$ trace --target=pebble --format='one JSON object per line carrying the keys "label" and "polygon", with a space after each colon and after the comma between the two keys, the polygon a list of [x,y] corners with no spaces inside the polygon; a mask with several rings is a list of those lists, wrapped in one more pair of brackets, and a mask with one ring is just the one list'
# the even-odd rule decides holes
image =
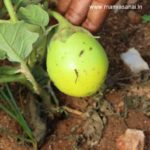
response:
{"label": "pebble", "polygon": [[130,48],[127,52],[121,54],[120,56],[122,60],[124,63],[125,64],[128,66],[133,73],[140,73],[141,71],[148,70],[150,69],[147,62],[142,58],[138,50],[134,48]]}
{"label": "pebble", "polygon": [[144,142],[145,136],[143,132],[143,131],[135,129],[128,129],[124,132],[126,133],[122,135],[117,139],[117,143],[116,143],[118,150],[144,150]]}

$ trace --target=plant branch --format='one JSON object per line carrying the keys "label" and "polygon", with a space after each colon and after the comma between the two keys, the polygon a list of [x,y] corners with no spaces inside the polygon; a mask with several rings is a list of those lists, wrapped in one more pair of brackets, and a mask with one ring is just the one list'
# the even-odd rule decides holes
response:
{"label": "plant branch", "polygon": [[13,23],[17,22],[18,19],[17,18],[16,13],[13,7],[11,0],[4,0],[4,3],[7,10],[9,14],[10,18]]}
{"label": "plant branch", "polygon": [[0,74],[0,83],[13,82],[21,82],[26,79],[25,78],[23,75],[5,75],[1,76]]}
{"label": "plant branch", "polygon": [[62,108],[70,113],[77,115],[81,117],[84,117],[85,115],[83,112],[76,110],[66,106],[63,106]]}
{"label": "plant branch", "polygon": [[49,112],[50,117],[53,118],[54,114],[55,113],[56,113],[58,109],[52,104],[50,100],[50,96],[37,82],[31,73],[27,65],[23,62],[21,62],[21,72],[24,74],[28,81],[30,81],[30,82],[33,86],[33,90],[35,94],[39,95],[42,99],[43,101],[43,105],[44,105],[47,112]]}
{"label": "plant branch", "polygon": [[0,23],[10,23],[10,20],[4,20],[0,19]]}
{"label": "plant branch", "polygon": [[54,11],[49,10],[49,14],[52,16],[61,24],[61,28],[63,28],[67,27],[72,26],[72,24],[62,16],[58,13]]}

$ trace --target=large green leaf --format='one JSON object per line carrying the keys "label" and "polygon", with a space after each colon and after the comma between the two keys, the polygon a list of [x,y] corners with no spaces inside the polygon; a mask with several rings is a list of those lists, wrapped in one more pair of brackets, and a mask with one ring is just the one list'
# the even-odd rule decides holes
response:
{"label": "large green leaf", "polygon": [[32,32],[27,29],[25,23],[23,22],[18,22],[14,24],[6,23],[1,23],[0,26],[0,53],[5,52],[6,55],[9,60],[15,62],[20,62],[26,58],[28,57],[32,50],[32,46],[34,42],[38,39],[38,34]]}
{"label": "large green leaf", "polygon": [[31,4],[24,8],[25,7],[21,7],[18,12],[18,15],[19,19],[25,20],[26,22],[37,25],[41,26],[43,28],[48,25],[49,21],[49,16],[47,12],[43,9],[42,8],[40,5],[35,5]]}
{"label": "large green leaf", "polygon": [[18,5],[25,6],[29,4],[36,4],[40,2],[42,0],[12,0],[12,3],[18,6]]}
{"label": "large green leaf", "polygon": [[4,51],[0,50],[0,60],[4,60],[6,57],[6,53]]}

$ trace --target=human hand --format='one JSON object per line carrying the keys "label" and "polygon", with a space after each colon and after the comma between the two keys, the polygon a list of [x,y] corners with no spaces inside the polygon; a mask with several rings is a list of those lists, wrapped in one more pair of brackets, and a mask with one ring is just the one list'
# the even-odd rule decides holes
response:
{"label": "human hand", "polygon": [[104,8],[104,6],[109,5],[111,5],[118,1],[119,0],[58,0],[58,3],[57,7],[58,11],[64,15],[72,24],[77,25],[81,25],[85,28],[92,32],[94,32],[98,30],[101,26],[109,12],[108,8]]}
{"label": "human hand", "polygon": [[4,1],[0,0],[0,10],[3,6],[3,2]]}

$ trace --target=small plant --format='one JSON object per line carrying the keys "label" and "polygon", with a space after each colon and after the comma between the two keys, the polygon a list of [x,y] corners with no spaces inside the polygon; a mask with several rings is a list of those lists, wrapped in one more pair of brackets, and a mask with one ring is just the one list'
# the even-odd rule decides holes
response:
{"label": "small plant", "polygon": [[143,22],[150,22],[150,15],[144,15],[142,16]]}
{"label": "small plant", "polygon": [[25,120],[19,108],[18,107],[14,98],[11,91],[10,90],[9,86],[7,84],[1,89],[0,90],[0,98],[3,103],[4,104],[0,104],[0,109],[2,109],[4,111],[10,116],[18,122],[18,123],[22,128],[26,136],[25,137],[21,137],[17,136],[22,140],[23,138],[23,140],[32,144],[35,149],[36,149],[37,145],[36,141],[33,135],[32,136],[32,132]]}
{"label": "small plant", "polygon": [[[42,87],[47,84],[46,72],[43,68],[43,58],[45,57],[47,40],[47,30],[46,28],[49,22],[49,16],[47,12],[43,9],[41,5],[35,5],[31,4],[26,6],[23,2],[25,1],[20,1],[19,6],[17,13],[14,9],[12,4],[10,0],[3,0],[10,17],[10,20],[0,20],[0,60],[8,59],[12,64],[11,66],[4,65],[0,67],[0,83],[16,82],[20,82],[26,86],[36,94],[40,96],[43,101],[45,108],[51,116],[53,113],[54,107],[51,102],[49,93]],[[45,82],[37,82],[42,78]],[[23,5],[26,7],[20,7]],[[37,76],[37,72],[41,72],[38,74]]]}
{"label": "small plant", "polygon": [[[44,69],[44,59],[46,54],[47,44],[47,40],[52,27],[48,27],[49,20],[49,16],[40,3],[34,1],[22,0],[4,0],[5,9],[8,13],[10,18],[6,20],[2,19],[0,21],[0,56],[1,64],[0,69],[0,84],[10,83],[14,82],[18,82],[26,86],[32,92],[40,97],[42,101],[43,106],[49,117],[54,118],[54,114],[57,113],[59,108],[53,104],[52,105],[51,98],[49,92],[44,87],[48,86],[49,80],[47,73]],[[36,141],[32,134],[32,132],[23,118],[18,108],[12,95],[7,87],[5,87],[6,94],[2,89],[1,92],[1,99],[5,101],[5,103],[0,105],[1,109],[5,111],[19,123],[24,130],[28,138],[30,143],[32,143],[35,148],[36,146]],[[9,65],[4,65],[7,64],[2,62],[8,62],[9,60]]]}

